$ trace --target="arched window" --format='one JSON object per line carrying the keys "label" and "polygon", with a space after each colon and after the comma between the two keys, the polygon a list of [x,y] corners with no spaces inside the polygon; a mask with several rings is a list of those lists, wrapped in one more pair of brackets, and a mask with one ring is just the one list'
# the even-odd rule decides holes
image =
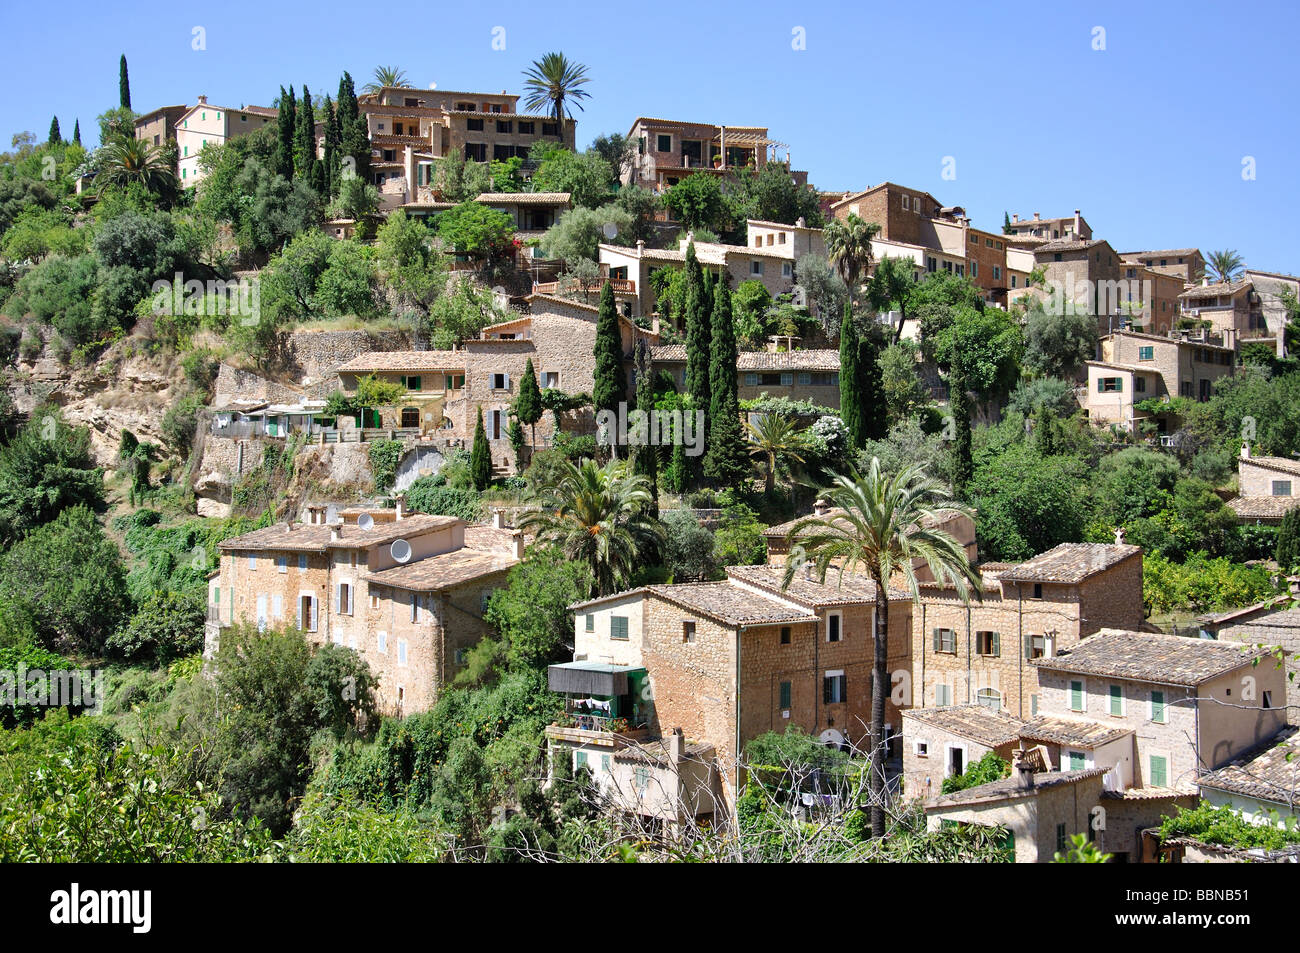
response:
{"label": "arched window", "polygon": [[1001,710],[1002,704],[1002,695],[998,690],[990,688],[985,688],[977,691],[976,696],[976,701],[980,705],[995,711]]}

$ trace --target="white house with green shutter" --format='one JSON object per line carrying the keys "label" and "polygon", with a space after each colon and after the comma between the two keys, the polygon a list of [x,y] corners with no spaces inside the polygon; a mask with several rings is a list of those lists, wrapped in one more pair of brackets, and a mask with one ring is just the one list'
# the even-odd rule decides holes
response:
{"label": "white house with green shutter", "polygon": [[1097,634],[1052,656],[1033,660],[1039,680],[1039,717],[1027,725],[1026,740],[1056,746],[1055,769],[1108,768],[1109,789],[1160,788],[1193,793],[1201,776],[1227,763],[1273,736],[1286,723],[1286,673],[1259,647],[1156,633],[1103,628]]}

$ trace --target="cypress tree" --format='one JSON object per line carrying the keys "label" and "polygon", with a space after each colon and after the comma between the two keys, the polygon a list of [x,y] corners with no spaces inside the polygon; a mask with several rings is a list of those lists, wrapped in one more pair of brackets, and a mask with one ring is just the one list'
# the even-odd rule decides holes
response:
{"label": "cypress tree", "polygon": [[1275,557],[1283,574],[1300,567],[1300,507],[1293,507],[1284,514],[1278,531]]}
{"label": "cypress tree", "polygon": [[523,431],[518,417],[512,414],[507,430],[507,437],[515,455],[515,463],[516,475],[520,476],[524,473],[523,452],[525,441]]}
{"label": "cypress tree", "polygon": [[637,341],[634,355],[636,384],[636,409],[644,414],[643,421],[647,429],[647,442],[636,447],[634,458],[634,472],[649,481],[651,494],[650,515],[658,519],[658,448],[649,443],[649,424],[655,403],[653,370],[648,342],[643,338]]}
{"label": "cypress tree", "polygon": [[79,124],[79,119],[74,121],[74,126],[73,143],[79,146],[82,145]]}
{"label": "cypress tree", "polygon": [[337,111],[327,94],[324,105],[325,114],[324,123],[324,178],[330,199],[337,196],[339,188],[339,176],[341,165],[341,139],[339,131]]}
{"label": "cypress tree", "polygon": [[953,485],[954,497],[964,501],[966,492],[973,475],[971,420],[971,410],[965,375],[960,359],[954,359],[949,376],[950,399],[949,404],[953,420],[955,444]]}
{"label": "cypress tree", "polygon": [[62,143],[61,133],[58,118],[54,115],[49,129],[48,140],[49,144],[53,145],[57,145]]}
{"label": "cypress tree", "polygon": [[[680,494],[686,490],[688,483],[688,458],[685,454],[684,442],[678,433],[674,441],[669,471],[666,475],[666,484],[670,492]],[[682,414],[686,413],[685,407]]]}
{"label": "cypress tree", "polygon": [[521,423],[530,425],[531,444],[536,447],[535,425],[542,417],[544,409],[542,403],[533,361],[529,357],[523,376],[520,381],[519,390],[514,402],[514,415]]}
{"label": "cypress tree", "polygon": [[478,412],[470,459],[470,474],[476,489],[483,492],[491,482],[492,468],[491,453],[485,430],[481,405]]}
{"label": "cypress tree", "polygon": [[339,119],[340,138],[343,156],[351,156],[354,166],[353,171],[364,178],[368,178],[371,153],[366,118],[360,112],[353,79],[345,70],[340,81],[337,104]]}
{"label": "cypress tree", "polygon": [[[593,403],[596,411],[606,410],[617,414],[619,403],[626,400],[627,388],[626,372],[623,366],[621,338],[612,284],[607,280],[602,287],[596,327]],[[611,434],[611,451],[613,456],[618,456],[615,435]]]}
{"label": "cypress tree", "polygon": [[[686,390],[691,399],[690,407],[707,414],[710,407],[709,368],[712,339],[710,320],[711,301],[705,297],[705,279],[691,241],[686,252],[686,284],[684,298],[684,313],[686,348]],[[702,463],[701,457],[688,457],[686,461],[687,472],[683,476],[683,484],[690,485],[697,481]],[[702,437],[707,440],[709,423],[705,420]]]}
{"label": "cypress tree", "polygon": [[315,125],[314,111],[309,88],[304,84],[302,98],[295,118],[294,141],[294,167],[296,175],[307,177],[309,181],[312,174],[312,168],[316,160]]}
{"label": "cypress tree", "polygon": [[878,324],[860,338],[857,362],[858,383],[857,388],[864,439],[883,439],[887,433],[887,410],[884,391],[883,375],[879,363],[882,337]]}
{"label": "cypress tree", "polygon": [[706,474],[725,486],[742,480],[748,469],[739,413],[737,372],[738,356],[731,305],[731,294],[724,276],[720,276],[714,286],[710,367],[710,394],[708,452],[703,467]]}
{"label": "cypress tree", "polygon": [[120,107],[129,110],[131,109],[131,100],[128,69],[126,57],[123,53],[120,58],[119,69],[119,89]]}
{"label": "cypress tree", "polygon": [[287,179],[292,179],[294,170],[294,143],[296,116],[296,105],[294,89],[291,83],[286,94],[285,88],[281,86],[277,132],[278,138],[276,157],[276,170]]}
{"label": "cypress tree", "polygon": [[861,353],[859,336],[853,322],[850,302],[846,299],[840,333],[840,415],[847,429],[849,446],[854,452],[863,448],[866,437],[866,429],[862,396],[859,390],[862,380],[858,364]]}

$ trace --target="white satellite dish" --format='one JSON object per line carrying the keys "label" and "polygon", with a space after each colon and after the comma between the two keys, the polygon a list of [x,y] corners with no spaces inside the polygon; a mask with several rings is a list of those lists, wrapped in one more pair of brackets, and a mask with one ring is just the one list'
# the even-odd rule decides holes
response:
{"label": "white satellite dish", "polygon": [[602,231],[606,239],[611,241],[617,237],[619,232],[617,225],[612,222],[607,222],[602,226]]}
{"label": "white satellite dish", "polygon": [[409,561],[412,554],[412,550],[410,545],[405,539],[398,539],[393,542],[390,547],[390,553],[393,559],[399,563],[405,563]]}
{"label": "white satellite dish", "polygon": [[358,517],[357,524],[360,529],[364,531],[368,531],[372,529],[374,525],[374,520],[372,516],[368,514],[363,514]]}

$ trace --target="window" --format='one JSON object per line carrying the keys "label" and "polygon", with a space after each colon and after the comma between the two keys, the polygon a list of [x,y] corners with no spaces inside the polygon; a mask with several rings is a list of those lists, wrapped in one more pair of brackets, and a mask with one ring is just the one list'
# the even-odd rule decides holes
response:
{"label": "window", "polygon": [[1070,710],[1076,712],[1081,712],[1085,710],[1085,700],[1084,683],[1080,680],[1074,680],[1070,682]]}
{"label": "window", "polygon": [[381,654],[387,654],[387,633],[382,631],[377,633],[377,651]]}
{"label": "window", "polygon": [[459,390],[464,388],[465,384],[465,375],[453,375],[449,374],[444,376],[444,390]]}
{"label": "window", "polygon": [[973,259],[970,262],[970,274],[972,278],[978,277],[978,262]]}
{"label": "window", "polygon": [[1153,691],[1150,693],[1150,720],[1154,723],[1162,724],[1167,723],[1167,715],[1164,691]]}
{"label": "window", "polygon": [[1118,685],[1109,685],[1109,713],[1113,716],[1120,717],[1124,715],[1124,699],[1122,686]]}
{"label": "window", "polygon": [[809,372],[799,372],[797,376],[798,384],[801,386],[810,386],[812,382],[812,374]]}
{"label": "window", "polygon": [[520,120],[518,124],[518,133],[522,135],[531,135],[535,134],[534,121],[524,121]]}
{"label": "window", "polygon": [[1068,765],[1068,770],[1072,771],[1085,769],[1087,764],[1087,757],[1083,752],[1071,751],[1067,753],[1066,762]]}
{"label": "window", "polygon": [[585,631],[589,633],[594,632],[594,627],[595,617],[593,613],[589,613],[585,615]]}
{"label": "window", "polygon": [[305,571],[308,566],[308,556],[304,553],[298,555],[297,566],[299,571]]}
{"label": "window", "polygon": [[1154,350],[1153,346],[1143,346],[1138,348],[1139,356],[1139,360],[1144,361],[1148,361],[1153,360]]}
{"label": "window", "polygon": [[481,118],[467,118],[466,124],[467,131],[483,131],[484,127],[484,120]]}
{"label": "window", "polygon": [[780,644],[785,645],[791,644],[791,627],[787,626],[783,626],[780,630]]}
{"label": "window", "polygon": [[794,385],[795,378],[793,372],[781,372],[779,378],[781,387],[790,387]]}
{"label": "window", "polygon": [[401,667],[407,665],[407,644],[406,640],[399,639],[397,644],[398,648],[398,663]]}
{"label": "window", "polygon": [[371,609],[378,609],[380,598],[377,591],[370,590],[369,593],[369,603]]}
{"label": "window", "polygon": [[352,587],[350,583],[339,583],[336,592],[336,602],[335,609],[339,614],[352,615]]}
{"label": "window", "polygon": [[975,234],[971,233],[969,237],[970,240],[970,244],[978,246],[979,242],[979,237]]}
{"label": "window", "polygon": [[1038,694],[1032,694],[1030,698],[1031,702],[1031,715],[1038,715],[1038,702],[1039,698]]}
{"label": "window", "polygon": [[1026,659],[1031,659],[1044,657],[1046,644],[1046,640],[1044,635],[1039,635],[1029,634],[1025,640],[1025,655]]}
{"label": "window", "polygon": [[491,376],[491,381],[490,385],[492,390],[509,390],[509,373],[493,373]]}
{"label": "window", "polygon": [[574,750],[574,760],[573,762],[575,771],[587,765],[588,759],[587,752],[582,750]]}
{"label": "window", "polygon": [[744,376],[744,384],[749,387],[758,386],[758,373],[748,372]]}
{"label": "window", "polygon": [[827,642],[839,642],[841,639],[841,626],[842,618],[840,613],[829,613],[827,619]]}
{"label": "window", "polygon": [[639,766],[635,768],[634,777],[635,788],[639,794],[644,794],[648,787],[649,781],[649,769],[643,766]]}
{"label": "window", "polygon": [[416,592],[411,594],[410,611],[410,621],[413,623],[418,623],[419,619],[419,596]]}
{"label": "window", "polygon": [[954,654],[956,653],[956,633],[954,629],[940,628],[933,629],[933,647],[935,652]]}
{"label": "window", "polygon": [[788,262],[783,262],[781,268],[781,274],[783,278],[791,278],[793,273],[793,268],[792,264]]}
{"label": "window", "polygon": [[1289,480],[1274,480],[1272,483],[1272,496],[1286,496],[1288,497],[1292,495],[1292,482]]}
{"label": "window", "polygon": [[975,632],[976,646],[976,653],[983,656],[1000,657],[1000,633],[991,631]]}
{"label": "window", "polygon": [[1158,787],[1166,787],[1168,783],[1168,765],[1166,756],[1150,755],[1149,760],[1149,781],[1151,786]]}
{"label": "window", "polygon": [[1002,703],[1002,696],[999,690],[989,688],[985,688],[977,691],[976,696],[976,700],[979,705],[995,711],[1000,711]]}
{"label": "window", "polygon": [[400,417],[400,427],[404,429],[415,429],[420,427],[420,412],[418,408],[413,407],[401,408]]}
{"label": "window", "polygon": [[1143,377],[1134,375],[1134,389],[1135,393],[1146,393],[1146,379]]}
{"label": "window", "polygon": [[764,275],[764,262],[755,260],[750,261],[750,273],[751,275],[760,277]]}
{"label": "window", "polygon": [[993,275],[992,276],[995,281],[1001,280],[1002,276],[1002,270],[1000,266],[994,265],[992,268]]}
{"label": "window", "polygon": [[544,122],[542,128],[542,136],[559,136],[559,126],[557,123],[549,122]]}
{"label": "window", "polygon": [[792,707],[792,683],[789,681],[782,681],[779,686],[779,709],[787,710]]}
{"label": "window", "polygon": [[1264,709],[1270,709],[1273,707],[1272,702],[1272,695],[1271,690],[1263,690],[1262,695],[1261,707]]}
{"label": "window", "polygon": [[914,744],[914,752],[917,758],[928,758],[928,742],[923,740],[917,740]]}
{"label": "window", "polygon": [[608,774],[612,773],[612,764],[610,755],[602,754],[601,757],[601,769],[603,773]]}
{"label": "window", "polygon": [[841,671],[829,671],[824,675],[823,688],[823,701],[826,705],[846,702],[846,675]]}
{"label": "window", "polygon": [[656,135],[656,151],[661,152],[671,152],[671,135],[663,134]]}
{"label": "window", "polygon": [[507,120],[496,120],[496,132],[504,134],[510,134],[512,131],[512,122]]}
{"label": "window", "polygon": [[1066,851],[1067,847],[1067,828],[1064,823],[1056,824],[1056,847],[1057,851],[1062,852]]}
{"label": "window", "polygon": [[401,380],[401,385],[409,391],[420,391],[422,388],[422,377],[419,375],[402,375]]}
{"label": "window", "polygon": [[288,556],[276,556],[276,565],[278,573],[287,573],[288,569]]}
{"label": "window", "polygon": [[542,389],[560,389],[560,371],[544,371],[541,375],[541,385]]}
{"label": "window", "polygon": [[1033,599],[1042,599],[1043,597],[1042,583],[1035,583],[1033,589]]}
{"label": "window", "polygon": [[249,570],[256,570],[257,566],[256,560],[257,558],[255,553],[248,553],[248,559],[247,566]]}
{"label": "window", "polygon": [[460,647],[455,650],[453,656],[454,664],[458,666],[464,666],[468,660],[469,649],[465,647]]}
{"label": "window", "polygon": [[617,640],[628,640],[628,617],[624,616],[611,616],[610,623],[611,627],[610,638]]}
{"label": "window", "polygon": [[905,195],[900,195],[901,203],[901,207],[905,210],[909,209],[909,196]]}
{"label": "window", "polygon": [[219,607],[220,605],[220,586],[213,588],[213,600],[212,605]]}
{"label": "window", "polygon": [[696,632],[696,621],[684,621],[682,624],[682,642],[689,644],[695,642]]}
{"label": "window", "polygon": [[1118,377],[1102,377],[1098,379],[1097,391],[1100,393],[1115,392],[1122,392],[1122,378]]}
{"label": "window", "polygon": [[485,143],[466,143],[464,147],[465,156],[467,160],[483,162],[487,161],[487,147]]}
{"label": "window", "polygon": [[935,704],[940,707],[952,705],[952,687],[943,683],[935,685]]}

